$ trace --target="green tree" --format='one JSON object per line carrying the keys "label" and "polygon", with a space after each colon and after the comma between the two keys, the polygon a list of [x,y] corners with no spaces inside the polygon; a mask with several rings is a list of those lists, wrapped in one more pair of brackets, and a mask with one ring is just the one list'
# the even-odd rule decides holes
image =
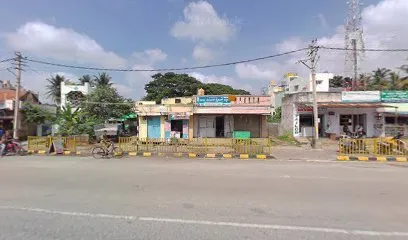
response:
{"label": "green tree", "polygon": [[352,83],[352,79],[348,77],[344,77],[339,75],[335,75],[332,79],[329,79],[329,87],[332,88],[346,88],[351,87]]}
{"label": "green tree", "polygon": [[178,74],[171,72],[164,73],[166,74],[158,73],[152,76],[153,80],[146,84],[145,89],[147,94],[144,98],[144,100],[151,101],[155,101],[160,104],[161,99],[166,98],[178,97],[189,96],[195,95],[198,89],[204,85],[202,83],[193,77],[186,74]]}
{"label": "green tree", "polygon": [[195,78],[186,74],[178,74],[171,72],[164,73],[166,74],[159,73],[152,76],[152,80],[144,86],[147,94],[144,98],[144,100],[151,101],[155,101],[159,104],[162,98],[169,98],[178,97],[191,96],[196,94],[199,88],[203,88],[206,95],[220,95],[224,94],[245,95],[251,95],[248,91],[240,89],[235,89],[228,85],[221,84],[215,83],[210,83],[206,84],[201,82]]}
{"label": "green tree", "polygon": [[91,76],[87,74],[82,76],[79,78],[79,81],[82,85],[86,83],[87,82],[91,85],[93,85],[93,80]]}
{"label": "green tree", "polygon": [[344,87],[344,80],[343,76],[335,75],[337,76],[335,76],[331,79],[329,79],[329,87],[332,88],[339,88]]}
{"label": "green tree", "polygon": [[269,122],[275,123],[279,123],[281,122],[282,112],[282,107],[278,107],[278,109],[277,107],[273,115],[269,118]]}
{"label": "green tree", "polygon": [[126,99],[119,95],[116,89],[110,86],[103,85],[101,86],[97,86],[91,93],[86,96],[86,101],[80,106],[83,110],[88,116],[92,116],[99,121],[102,122],[110,118],[119,118],[124,115],[133,112],[134,104],[131,99]]}
{"label": "green tree", "polygon": [[64,76],[58,74],[56,75],[51,77],[47,79],[48,83],[46,87],[47,91],[46,93],[48,97],[50,97],[55,103],[60,104],[61,100],[61,83],[65,81],[65,82],[69,82],[68,81]]}
{"label": "green tree", "polygon": [[110,82],[113,80],[112,79],[108,73],[104,72],[102,72],[95,76],[94,77],[94,82],[95,86],[110,86],[114,83]]}
{"label": "green tree", "polygon": [[372,76],[370,81],[368,84],[368,90],[388,90],[390,87],[389,75],[391,71],[391,70],[384,68],[378,68],[378,69],[372,72]]}
{"label": "green tree", "polygon": [[202,88],[205,90],[205,94],[208,95],[220,95],[224,94],[239,95],[250,95],[250,92],[240,89],[235,89],[228,85],[221,84],[217,83],[206,83],[208,84],[203,84]]}
{"label": "green tree", "polygon": [[73,109],[70,105],[66,105],[68,106],[62,108],[59,112],[57,116],[56,122],[59,126],[59,130],[58,133],[62,136],[68,136],[84,134],[88,134],[93,136],[93,126],[99,122],[92,116],[90,116],[85,112],[79,108]]}
{"label": "green tree", "polygon": [[24,121],[24,123],[29,124],[42,124],[48,121],[54,121],[55,119],[55,114],[47,110],[42,108],[38,105],[36,105],[29,103],[25,103],[22,107],[21,111]]}

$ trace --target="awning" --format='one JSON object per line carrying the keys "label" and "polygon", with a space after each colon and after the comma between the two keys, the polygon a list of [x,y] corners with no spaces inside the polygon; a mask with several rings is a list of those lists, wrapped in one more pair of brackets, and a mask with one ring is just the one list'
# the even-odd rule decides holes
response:
{"label": "awning", "polygon": [[137,115],[134,113],[130,113],[121,117],[121,121],[122,119],[123,121],[129,119],[133,119],[137,118]]}
{"label": "awning", "polygon": [[318,107],[331,108],[382,108],[386,107],[393,108],[395,112],[395,107],[396,108],[399,108],[391,105],[385,105],[381,103],[352,103],[346,102],[348,103],[338,102],[332,102],[328,103],[318,103]]}
{"label": "awning", "polygon": [[[408,115],[408,103],[391,103],[386,105],[390,105],[388,106],[384,106],[381,108],[376,111],[378,112],[385,113],[389,113],[393,114],[397,113],[399,114]],[[397,111],[394,109],[397,108]],[[388,107],[391,106],[393,107]]]}
{"label": "awning", "polygon": [[[318,102],[318,107],[321,108],[392,108],[395,113],[395,108],[399,108],[396,106],[391,105],[393,104],[374,103],[370,102],[366,103],[359,103],[341,102]],[[308,102],[306,103],[298,103],[299,106],[305,106],[312,107],[312,103]]]}

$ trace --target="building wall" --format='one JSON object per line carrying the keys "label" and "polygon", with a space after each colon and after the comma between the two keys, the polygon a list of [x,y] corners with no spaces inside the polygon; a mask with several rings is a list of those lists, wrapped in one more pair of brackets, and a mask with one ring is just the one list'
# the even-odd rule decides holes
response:
{"label": "building wall", "polygon": [[[293,132],[294,126],[294,116],[296,119],[296,111],[297,103],[311,103],[313,99],[311,93],[295,93],[293,94],[286,94],[282,100],[282,117],[281,121],[282,125],[282,133],[288,132]],[[317,102],[341,102],[341,93],[319,92],[317,95]]]}
{"label": "building wall", "polygon": [[142,138],[147,138],[147,117],[140,117],[139,120],[139,137]]}
{"label": "building wall", "polygon": [[[329,90],[329,80],[333,78],[335,74],[331,73],[316,73],[316,91],[319,92],[328,92]],[[310,74],[309,79],[309,86],[308,91],[312,91],[313,87],[312,86],[312,82],[311,80],[312,78]]]}
{"label": "building wall", "polygon": [[[332,128],[334,133],[338,134],[342,133],[342,126],[340,126],[340,115],[349,115],[349,114],[353,115],[366,114],[366,127],[365,129],[367,137],[372,137],[377,136],[381,134],[381,132],[376,132],[374,128],[376,121],[375,114],[376,116],[376,108],[359,108],[361,109],[355,108],[328,108],[324,113],[326,121],[327,124],[331,124],[328,122],[329,117],[328,112],[334,112],[335,114],[333,118],[334,122],[330,122],[334,127]],[[354,131],[354,128],[349,130]]]}
{"label": "building wall", "polygon": [[166,105],[184,104],[192,104],[193,102],[193,98],[191,97],[178,97],[176,98],[169,98],[163,99],[161,100],[161,104]]}
{"label": "building wall", "polygon": [[234,118],[234,131],[249,131],[251,134],[251,138],[258,138],[260,137],[261,125],[261,117],[263,116],[255,115],[235,115]]}
{"label": "building wall", "polygon": [[69,85],[64,82],[61,82],[61,107],[65,107],[67,103],[67,99],[66,96],[69,92],[76,91],[82,92],[85,95],[89,94],[91,90],[89,83],[85,83],[84,85]]}
{"label": "building wall", "polygon": [[194,115],[190,115],[189,120],[189,139],[192,139],[194,136],[194,125],[195,127]]}
{"label": "building wall", "polygon": [[261,136],[259,137],[263,138],[267,138],[269,135],[269,127],[267,119],[267,116],[260,116],[261,118],[261,134],[260,132]]}

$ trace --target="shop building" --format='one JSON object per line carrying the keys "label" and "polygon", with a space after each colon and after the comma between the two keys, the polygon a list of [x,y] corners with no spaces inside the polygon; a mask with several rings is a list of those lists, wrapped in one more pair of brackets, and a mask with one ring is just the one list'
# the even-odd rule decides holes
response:
{"label": "shop building", "polygon": [[190,126],[190,117],[192,120],[192,112],[193,106],[192,101],[192,97],[182,97],[178,98],[173,98],[163,99],[160,105],[153,101],[140,101],[136,102],[136,110],[139,116],[139,137],[142,138],[158,139],[181,138],[187,139],[192,137],[192,129]]}
{"label": "shop building", "polygon": [[[408,106],[401,102],[406,100],[400,100],[400,103],[394,103],[395,99],[387,99],[383,97],[383,93],[379,91],[346,91],[339,93],[335,92],[317,93],[319,128],[319,133],[320,137],[338,137],[347,133],[356,133],[358,127],[363,127],[366,137],[392,136],[401,129],[403,124],[405,124],[403,128],[406,132],[406,128],[408,117]],[[285,131],[292,131],[294,137],[309,137],[313,136],[314,123],[313,120],[312,93],[287,94],[283,99],[282,118],[282,126]],[[393,93],[400,95],[402,93]]]}
{"label": "shop building", "polygon": [[220,95],[216,96],[204,95],[199,95],[194,97],[193,122],[193,138],[230,138],[239,133],[243,134],[247,137],[256,138],[262,138],[267,137],[268,132],[267,125],[267,117],[271,112],[271,96],[254,96],[242,95],[232,96]]}

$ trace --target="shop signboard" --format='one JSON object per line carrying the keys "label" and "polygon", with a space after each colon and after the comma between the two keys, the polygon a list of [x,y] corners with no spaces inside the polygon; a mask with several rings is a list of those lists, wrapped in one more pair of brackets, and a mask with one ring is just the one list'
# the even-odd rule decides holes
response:
{"label": "shop signboard", "polygon": [[408,103],[408,91],[381,91],[381,100],[382,102],[397,103]]}
{"label": "shop signboard", "polygon": [[342,94],[342,102],[379,102],[381,101],[380,92],[381,91],[343,91]]}
{"label": "shop signboard", "polygon": [[189,114],[186,112],[178,112],[176,113],[170,113],[169,115],[169,119],[172,120],[182,120],[189,119]]}
{"label": "shop signboard", "polygon": [[196,99],[196,105],[201,106],[229,106],[231,103],[228,96],[197,96]]}

